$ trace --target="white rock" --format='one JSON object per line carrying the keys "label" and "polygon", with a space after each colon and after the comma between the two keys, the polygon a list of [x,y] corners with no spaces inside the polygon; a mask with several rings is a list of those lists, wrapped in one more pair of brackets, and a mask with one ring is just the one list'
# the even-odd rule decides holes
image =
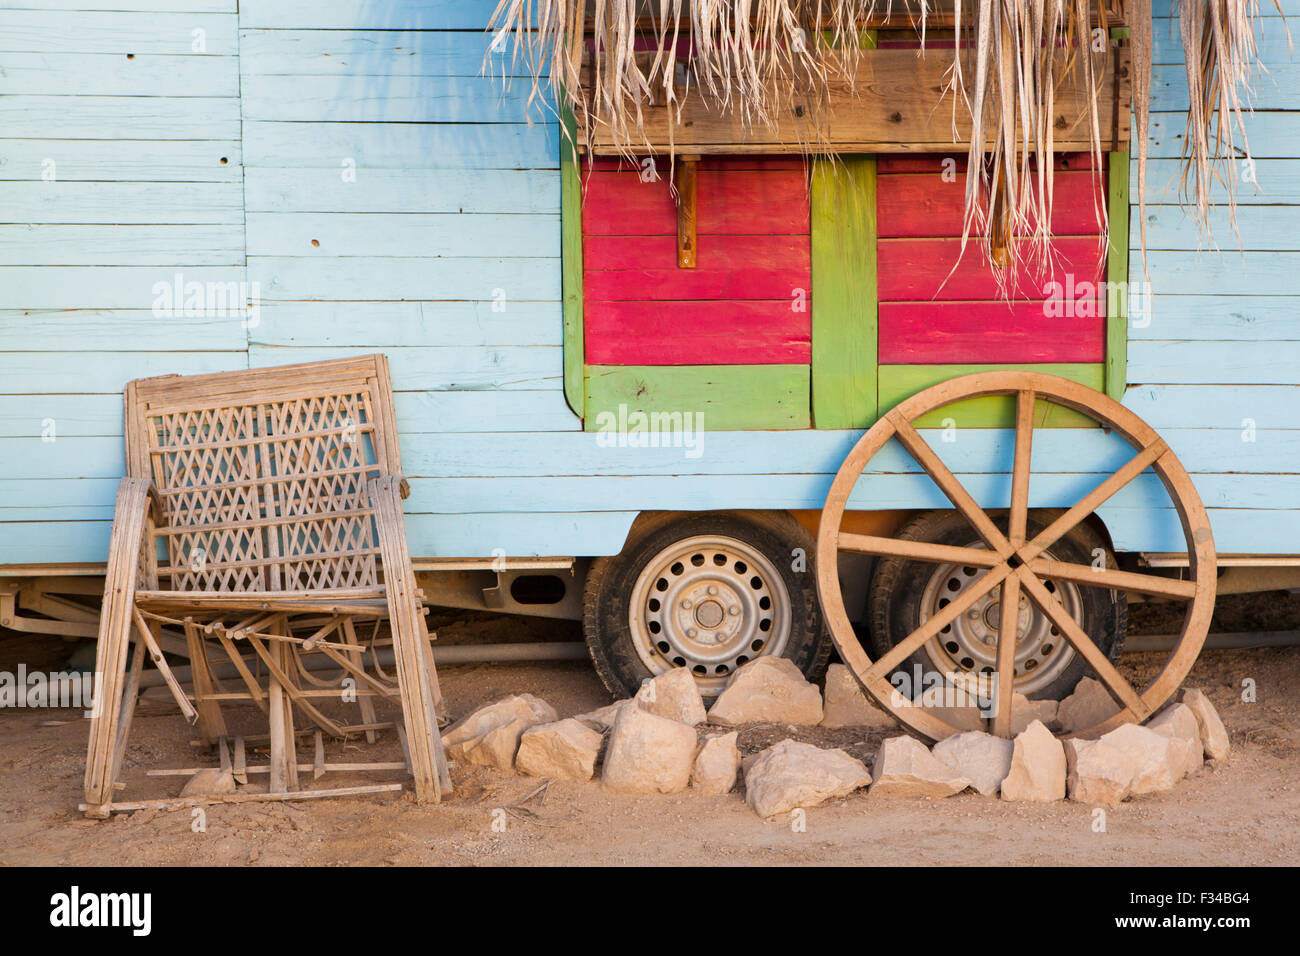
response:
{"label": "white rock", "polygon": [[1068,795],[1071,800],[1096,806],[1114,807],[1129,795],[1138,767],[1132,752],[1113,745],[1103,740],[1090,740],[1071,738],[1063,742],[1067,763],[1067,783]]}
{"label": "white rock", "polygon": [[1102,683],[1090,677],[1085,677],[1080,680],[1073,693],[1060,702],[1057,713],[1057,724],[1064,733],[1073,734],[1089,729],[1116,714],[1120,708]]}
{"label": "white rock", "polygon": [[520,694],[511,696],[479,708],[450,726],[442,735],[442,742],[449,759],[508,769],[513,767],[514,750],[523,731],[529,727],[556,721],[558,716],[554,709],[544,701],[530,694]]}
{"label": "white rock", "polygon": [[848,667],[842,664],[832,664],[828,669],[825,680],[823,717],[821,722],[822,726],[832,728],[855,727],[870,727],[895,728],[895,720],[868,697]]}
{"label": "white rock", "polygon": [[1066,759],[1063,747],[1041,721],[1033,721],[1026,730],[1015,737],[1010,771],[1001,784],[1001,799],[1012,801],[1048,802],[1064,799],[1066,792]]}
{"label": "white rock", "polygon": [[218,768],[208,768],[202,770],[190,777],[180,793],[181,797],[214,795],[234,793],[237,789],[232,770],[222,770]]}
{"label": "white rock", "polygon": [[1019,692],[1014,692],[1012,700],[1012,737],[1022,732],[1036,719],[1048,726],[1052,725],[1057,718],[1059,703],[1051,699],[1031,700]]}
{"label": "white rock", "polygon": [[702,723],[708,718],[695,678],[688,668],[677,667],[644,682],[634,698],[639,706],[647,712],[692,726]]}
{"label": "white rock", "polygon": [[489,766],[504,770],[512,769],[523,732],[535,724],[524,718],[515,718],[507,723],[494,727],[482,734],[459,743],[447,750],[448,757],[475,765]]}
{"label": "white rock", "polygon": [[631,702],[630,699],[625,699],[583,714],[575,715],[573,719],[577,720],[592,729],[603,734],[611,728],[621,707]]}
{"label": "white rock", "polygon": [[870,791],[872,796],[921,797],[943,798],[959,792],[970,785],[970,780],[936,757],[920,742],[910,736],[899,736],[883,740],[873,766],[874,781]]}
{"label": "white rock", "polygon": [[1101,737],[1100,741],[1125,752],[1134,762],[1134,772],[1130,787],[1131,794],[1137,795],[1170,790],[1183,774],[1186,760],[1184,744],[1172,737],[1167,737],[1148,728],[1132,724],[1125,724]]}
{"label": "white rock", "polygon": [[1194,774],[1202,768],[1204,756],[1198,723],[1191,708],[1181,703],[1174,703],[1165,708],[1145,725],[1150,729],[1181,742],[1180,755],[1182,759],[1182,776]]}
{"label": "white rock", "polygon": [[732,732],[707,739],[700,747],[694,763],[691,780],[692,788],[706,795],[717,795],[729,793],[735,784],[740,764],[740,755],[737,745],[738,732]]}
{"label": "white rock", "polygon": [[984,732],[966,732],[951,736],[935,744],[932,751],[934,756],[958,774],[968,779],[972,787],[982,795],[989,796],[997,794],[1002,781],[1009,773],[1014,745],[1011,740],[1003,739]]}
{"label": "white rock", "polygon": [[709,722],[726,726],[738,726],[753,722],[800,724],[819,724],[823,716],[822,698],[817,686],[807,681],[797,666],[790,659],[774,656],[763,656],[745,664],[736,670],[708,713]]}
{"label": "white rock", "polygon": [[1182,702],[1191,709],[1196,719],[1205,757],[1216,760],[1226,759],[1230,751],[1230,740],[1225,727],[1215,708],[1204,693],[1197,689],[1186,689],[1182,696]]}
{"label": "white rock", "polygon": [[688,725],[649,713],[635,706],[621,708],[612,728],[603,765],[602,782],[607,789],[623,793],[675,793],[686,789],[689,785],[697,748],[697,732]]}
{"label": "white rock", "polygon": [[555,722],[531,727],[522,733],[516,758],[517,769],[523,773],[566,780],[587,781],[592,777],[596,760],[603,742],[603,735],[572,717]]}
{"label": "white rock", "polygon": [[796,808],[816,806],[828,799],[843,796],[871,783],[871,777],[864,764],[838,749],[824,750],[807,744],[786,739],[764,750],[749,765],[745,773],[746,799],[751,808],[763,818],[786,813]]}

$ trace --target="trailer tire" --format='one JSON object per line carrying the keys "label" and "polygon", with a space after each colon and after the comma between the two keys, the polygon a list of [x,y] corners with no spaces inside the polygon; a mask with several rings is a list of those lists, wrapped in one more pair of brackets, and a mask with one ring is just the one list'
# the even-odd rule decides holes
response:
{"label": "trailer tire", "polygon": [[[941,606],[940,584],[955,594],[984,572],[925,563],[886,556],[877,562],[868,593],[869,642],[873,658],[878,660],[922,622],[921,611],[928,607],[927,617]],[[1036,607],[1023,597],[1017,654],[1015,688],[1031,699],[1062,699],[1074,690],[1081,677],[1092,674],[1090,668]],[[995,657],[997,615],[985,613],[996,608],[997,589],[910,657],[893,673],[907,673],[914,684],[918,667],[923,679],[946,668],[968,672],[984,670]],[[1127,625],[1127,602],[1124,593],[1097,587],[1082,587],[1066,583],[1057,594],[1078,622],[1112,662],[1119,658]],[[977,546],[978,536],[960,513],[949,510],[926,512],[909,521],[896,536],[902,539],[957,546]],[[1110,568],[1115,567],[1115,558],[1102,535],[1085,521],[1051,546],[1050,555],[1071,563],[1089,565],[1100,552]],[[1029,537],[1033,537],[1062,512],[1056,511],[1031,511],[1028,516]],[[990,514],[994,522],[1005,534],[1007,526],[1006,515]]]}
{"label": "trailer tire", "polygon": [[736,667],[756,657],[775,652],[793,661],[811,681],[823,675],[832,647],[816,595],[815,544],[808,532],[786,512],[712,512],[648,515],[638,521],[620,554],[594,560],[584,586],[584,634],[595,669],[608,690],[620,699],[633,695],[645,680],[676,666],[690,667],[706,700],[717,696]]}

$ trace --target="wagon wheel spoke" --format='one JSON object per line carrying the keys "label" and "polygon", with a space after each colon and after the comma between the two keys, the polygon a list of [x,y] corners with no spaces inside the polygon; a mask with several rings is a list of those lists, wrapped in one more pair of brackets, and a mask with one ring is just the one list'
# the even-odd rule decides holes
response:
{"label": "wagon wheel spoke", "polygon": [[1057,561],[1044,558],[1035,558],[1028,563],[1029,570],[1038,577],[1064,581],[1174,599],[1190,600],[1196,596],[1197,586],[1195,581],[1108,569],[1100,569],[1089,566]]}
{"label": "wagon wheel spoke", "polygon": [[1045,612],[1074,648],[1087,662],[1111,692],[1141,721],[1151,712],[1132,687],[1066,610],[1027,567],[1021,567],[1016,573],[1031,600]]}
{"label": "wagon wheel spoke", "polygon": [[871,666],[863,677],[865,683],[872,682],[886,675],[968,609],[981,597],[999,585],[1010,573],[1009,567],[1004,564],[989,571],[980,579],[967,588],[937,613],[929,618],[902,641],[892,648]]}
{"label": "wagon wheel spoke", "polygon": [[1158,438],[1139,452],[1123,466],[1021,548],[1019,554],[1022,560],[1030,560],[1048,548],[1091,514],[1101,505],[1138,476],[1169,450],[1163,439]]}
{"label": "wagon wheel spoke", "polygon": [[895,430],[896,436],[910,454],[927,473],[945,495],[972,525],[993,551],[1005,558],[1014,550],[1007,539],[913,426],[895,409],[886,416]]}
{"label": "wagon wheel spoke", "polygon": [[944,564],[956,564],[981,568],[991,568],[1001,563],[1002,559],[995,553],[986,549],[949,546],[919,541],[846,533],[840,533],[837,542],[838,549],[863,554],[891,556],[926,562]]}
{"label": "wagon wheel spoke", "polygon": [[1035,402],[1035,393],[1031,390],[1021,390],[1017,395],[1017,409],[1015,443],[1009,521],[1009,537],[1012,547],[1019,547],[1025,542],[1028,508],[1028,497]]}
{"label": "wagon wheel spoke", "polygon": [[1010,574],[1001,586],[999,636],[998,634],[996,672],[997,676],[996,707],[994,718],[993,734],[1005,738],[1011,736],[1015,657],[1018,633],[1020,592],[1020,578]]}

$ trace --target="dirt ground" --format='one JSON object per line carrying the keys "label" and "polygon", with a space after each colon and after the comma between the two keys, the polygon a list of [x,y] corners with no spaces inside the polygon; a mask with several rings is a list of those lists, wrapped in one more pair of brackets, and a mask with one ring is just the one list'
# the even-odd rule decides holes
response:
{"label": "dirt ground", "polygon": [[[597,784],[550,783],[540,794],[538,779],[474,766],[453,768],[455,793],[438,806],[417,807],[406,793],[286,805],[244,804],[207,807],[205,832],[194,832],[191,810],[141,811],[99,823],[78,814],[87,726],[79,711],[0,709],[0,865],[275,865],[718,864],[1275,865],[1300,863],[1300,647],[1205,652],[1185,684],[1204,689],[1221,713],[1232,738],[1233,754],[1165,794],[1138,798],[1108,812],[1104,832],[1096,832],[1092,807],[1068,802],[1046,805],[1009,804],[969,793],[940,801],[875,798],[860,793],[807,811],[805,830],[796,833],[788,819],[760,820],[737,791],[725,797],[612,795]],[[588,663],[486,664],[440,667],[442,685],[455,715],[503,694],[526,691],[541,696],[567,716],[605,704],[610,699]],[[215,758],[188,744],[194,733],[169,701],[151,697],[141,704],[124,770],[125,800],[174,796],[183,780],[145,776],[146,768],[215,765]],[[482,615],[445,615],[439,628],[444,640],[577,640],[578,625]],[[843,749],[870,762],[882,735],[769,725],[744,729],[741,750],[750,753],[786,736]],[[0,670],[59,668],[71,646],[57,640],[8,635],[0,639]],[[399,760],[394,739],[349,745],[346,760]],[[1128,654],[1120,667],[1133,682],[1149,679],[1164,660],[1161,654]],[[341,786],[399,778],[327,775],[314,785],[307,774],[306,786]],[[1243,682],[1254,682],[1255,702],[1243,701]],[[342,759],[345,753],[335,744],[328,759]]]}

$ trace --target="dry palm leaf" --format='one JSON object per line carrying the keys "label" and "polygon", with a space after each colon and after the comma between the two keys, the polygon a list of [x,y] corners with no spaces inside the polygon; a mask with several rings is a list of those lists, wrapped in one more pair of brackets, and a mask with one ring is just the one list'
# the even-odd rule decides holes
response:
{"label": "dry palm leaf", "polygon": [[[650,147],[643,127],[647,109],[657,105],[680,108],[687,95],[697,95],[714,108],[729,110],[748,126],[772,126],[793,95],[810,104],[825,103],[831,81],[851,86],[862,51],[858,26],[877,14],[877,0],[501,0],[491,18],[492,51],[502,52],[512,39],[514,64],[522,58],[532,79],[531,104],[549,84],[550,100],[570,106],[590,139],[597,128],[627,156]],[[1096,170],[1102,169],[1098,94],[1114,48],[1103,11],[1087,0],[952,0],[954,60],[945,94],[953,97],[955,141],[959,118],[971,120],[962,250],[974,235],[1008,293],[1016,264],[1050,257],[1056,89],[1068,81],[1089,90],[1087,113],[1072,120],[1086,127]],[[1235,218],[1234,163],[1250,159],[1242,113],[1249,108],[1257,65],[1258,0],[1170,0],[1177,6],[1190,98],[1182,183],[1185,197],[1207,231],[1213,183],[1223,182]],[[1151,0],[1125,0],[1131,35],[1139,210],[1145,209],[1153,28]],[[884,12],[909,16],[923,43],[932,0],[881,0]],[[834,144],[814,138],[794,145],[805,152],[832,153]],[[1097,174],[1097,215],[1105,223],[1106,209]],[[1142,248],[1145,260],[1145,222],[1142,216]]]}

